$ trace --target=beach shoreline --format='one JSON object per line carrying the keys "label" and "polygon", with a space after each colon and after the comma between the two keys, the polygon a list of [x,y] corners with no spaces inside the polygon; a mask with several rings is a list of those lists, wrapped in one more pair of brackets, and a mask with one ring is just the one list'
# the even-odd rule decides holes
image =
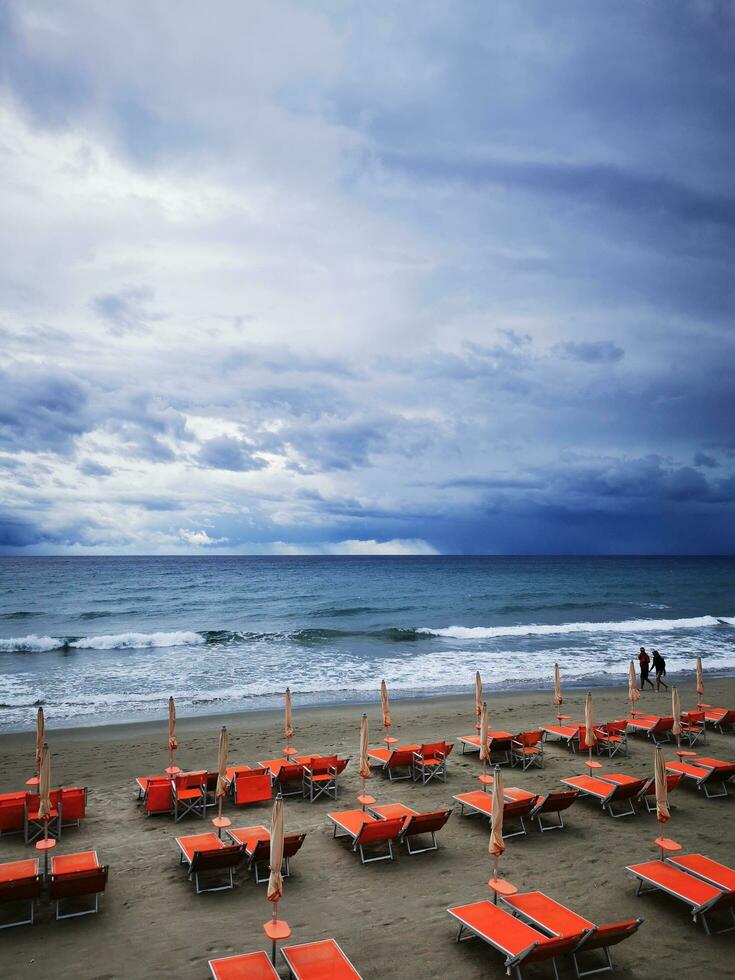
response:
{"label": "beach shoreline", "polygon": [[[168,764],[166,711],[163,703],[159,720],[56,731],[48,718],[53,784],[89,786],[88,815],[79,829],[64,830],[58,853],[95,849],[111,875],[98,915],[58,923],[44,901],[36,925],[3,932],[4,951],[13,977],[41,979],[73,976],[79,980],[177,977],[205,980],[208,959],[268,947],[261,929],[270,912],[263,888],[240,870],[234,890],[197,896],[178,862],[176,836],[210,831],[210,821],[187,818],[178,825],[165,816],[147,818],[136,800],[134,777],[159,773]],[[286,882],[280,913],[293,929],[292,943],[335,937],[366,979],[423,977],[450,980],[505,976],[501,957],[481,942],[457,944],[446,907],[489,897],[486,883],[491,872],[487,822],[454,814],[439,836],[439,851],[409,857],[401,847],[396,861],[363,866],[344,841],[333,839],[327,812],[357,807],[359,722],[364,709],[368,715],[372,745],[380,745],[384,735],[378,693],[370,703],[304,708],[295,703],[293,744],[303,752],[335,752],[353,757],[340,781],[338,801],[310,803],[294,797],[286,801],[286,829],[308,835]],[[568,812],[565,831],[509,839],[500,872],[522,889],[539,889],[600,923],[640,915],[647,919],[639,934],[613,951],[617,977],[664,978],[672,955],[690,975],[717,975],[730,938],[705,936],[679,904],[659,897],[638,898],[624,865],[654,857],[658,827],[652,813],[613,821],[594,803],[579,802]],[[179,719],[176,763],[184,769],[216,768],[219,727],[228,724],[231,762],[252,765],[283,753],[283,712],[268,710]],[[664,831],[690,849],[735,866],[735,843],[729,831],[735,799],[711,800],[687,786],[673,795],[673,818]],[[462,696],[394,700],[392,734],[406,744],[474,733],[474,691]],[[455,743],[446,783],[391,783],[375,774],[368,789],[381,803],[402,802],[424,811],[453,805],[453,795],[477,788],[481,768],[476,755],[462,755]],[[556,720],[551,691],[487,693],[491,728],[519,731]],[[504,769],[505,782],[536,793],[562,787],[558,780],[584,771],[583,760],[556,744],[547,745],[544,769]],[[34,735],[25,732],[0,735],[0,792],[22,789],[33,768]],[[630,758],[602,759],[605,770],[645,776],[653,771],[653,749],[647,738],[631,737]],[[595,718],[601,722],[627,715],[627,687],[594,690]],[[224,809],[236,828],[270,823],[270,803],[237,808],[228,800]],[[707,702],[727,706],[735,703],[735,679],[707,678]],[[19,836],[0,837],[0,862],[34,855]],[[710,734],[706,753],[727,760],[735,755],[735,736]],[[670,711],[670,694],[645,691],[639,709],[664,714]],[[568,689],[562,711],[583,720],[584,691]],[[694,677],[679,687],[683,710],[695,706]],[[673,759],[675,745],[663,750]]]}

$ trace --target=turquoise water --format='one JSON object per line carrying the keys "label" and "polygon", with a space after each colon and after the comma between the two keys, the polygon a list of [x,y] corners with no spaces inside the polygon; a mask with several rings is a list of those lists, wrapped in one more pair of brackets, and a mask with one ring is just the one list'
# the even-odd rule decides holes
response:
{"label": "turquoise water", "polygon": [[494,558],[178,557],[174,558],[0,558],[0,729],[32,727],[35,704],[43,703],[53,724],[76,725],[161,716],[163,700],[173,693],[180,715],[279,705],[287,683],[300,705],[354,700],[375,696],[380,678],[385,677],[393,697],[469,691],[479,668],[489,688],[549,687],[554,661],[559,661],[566,685],[625,683],[628,661],[640,644],[660,649],[672,674],[692,669],[694,656],[701,655],[707,672],[735,673],[735,558]]}

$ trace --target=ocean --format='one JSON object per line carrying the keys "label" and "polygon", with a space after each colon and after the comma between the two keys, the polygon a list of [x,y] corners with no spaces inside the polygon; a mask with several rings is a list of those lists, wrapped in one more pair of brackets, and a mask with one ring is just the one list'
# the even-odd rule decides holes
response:
{"label": "ocean", "polygon": [[32,728],[37,704],[44,704],[49,726],[76,726],[164,717],[167,696],[176,697],[178,716],[279,706],[288,684],[297,706],[377,699],[380,679],[386,679],[392,698],[464,692],[471,698],[475,672],[480,669],[487,690],[551,687],[553,664],[559,662],[565,687],[626,683],[628,663],[642,644],[664,654],[671,677],[693,672],[695,656],[702,656],[706,674],[735,674],[735,558],[361,557],[10,557],[0,559],[0,731]]}

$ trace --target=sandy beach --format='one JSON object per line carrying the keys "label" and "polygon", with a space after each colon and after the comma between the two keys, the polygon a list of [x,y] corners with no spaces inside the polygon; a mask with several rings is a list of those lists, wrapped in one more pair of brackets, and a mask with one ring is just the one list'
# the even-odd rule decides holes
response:
{"label": "sandy beach", "polygon": [[[146,818],[137,802],[133,777],[160,772],[167,762],[165,708],[162,704],[161,722],[56,731],[48,718],[47,736],[53,753],[53,784],[89,786],[88,816],[81,828],[64,831],[58,854],[94,848],[111,873],[98,915],[56,923],[49,904],[42,902],[36,925],[3,932],[4,976],[44,978],[206,978],[209,958],[267,948],[261,927],[271,912],[264,893],[242,869],[234,890],[196,896],[178,860],[175,836],[209,829],[209,822],[188,818],[176,825],[167,816]],[[333,841],[327,811],[356,807],[359,706],[299,710],[295,704],[295,745],[302,751],[337,751],[354,757],[340,782],[339,803],[286,801],[286,830],[307,832],[306,843],[294,861],[279,911],[293,929],[292,943],[335,936],[364,978],[400,977],[469,978],[505,976],[500,955],[478,940],[457,945],[447,906],[489,897],[488,822],[454,814],[440,836],[438,852],[409,857],[401,847],[397,861],[363,866],[344,841]],[[707,937],[681,904],[659,895],[639,898],[624,865],[654,857],[658,827],[652,813],[613,821],[593,802],[578,802],[569,812],[566,831],[541,835],[536,831],[508,841],[501,872],[522,890],[541,890],[600,924],[638,915],[646,920],[638,934],[614,950],[615,977],[669,977],[673,960],[684,976],[723,976],[723,962],[732,947],[732,936]],[[227,723],[231,736],[231,762],[251,763],[280,754],[283,745],[281,713],[271,711],[179,721],[177,763],[185,768],[216,768],[218,726]],[[674,811],[665,833],[683,843],[685,852],[698,851],[733,866],[735,846],[731,832],[734,797],[711,801],[687,785],[673,794]],[[473,699],[470,691],[466,697],[394,702],[393,733],[403,742],[456,737],[474,730]],[[479,758],[453,752],[447,782],[425,786],[373,777],[370,790],[382,803],[401,801],[422,810],[452,805],[452,794],[478,788]],[[493,695],[489,700],[491,727],[516,731],[554,720],[550,693],[546,691]],[[536,791],[558,787],[560,778],[585,771],[580,759],[555,743],[547,745],[545,769],[505,770],[506,784]],[[20,789],[32,770],[34,733],[3,735],[0,763],[0,791]],[[607,770],[644,775],[652,771],[653,751],[647,738],[631,737],[630,757],[603,762]],[[609,720],[627,713],[625,687],[594,691],[596,720]],[[225,810],[236,828],[269,822],[270,807],[266,803],[237,809],[229,800]],[[735,679],[708,682],[707,702],[724,706],[735,704]],[[31,855],[19,835],[0,838],[1,862]],[[733,758],[734,736],[708,735],[708,755]],[[664,715],[670,707],[669,695],[645,692],[639,707]],[[582,720],[584,691],[568,691],[563,711]],[[374,746],[382,740],[378,698],[367,707]],[[683,709],[695,706],[694,685],[680,687]],[[549,964],[528,968],[529,977],[551,975]],[[562,976],[574,975],[569,961],[562,962]]]}

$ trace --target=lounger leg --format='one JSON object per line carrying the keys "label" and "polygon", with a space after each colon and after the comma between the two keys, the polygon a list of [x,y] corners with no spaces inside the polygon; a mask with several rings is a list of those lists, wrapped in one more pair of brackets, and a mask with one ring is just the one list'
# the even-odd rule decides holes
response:
{"label": "lounger leg", "polygon": [[710,793],[707,784],[703,784],[705,795],[708,799],[725,797],[729,795],[727,788],[723,780],[720,784],[722,788],[722,792],[718,793]]}

